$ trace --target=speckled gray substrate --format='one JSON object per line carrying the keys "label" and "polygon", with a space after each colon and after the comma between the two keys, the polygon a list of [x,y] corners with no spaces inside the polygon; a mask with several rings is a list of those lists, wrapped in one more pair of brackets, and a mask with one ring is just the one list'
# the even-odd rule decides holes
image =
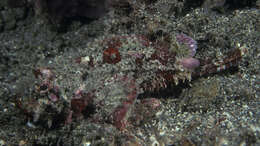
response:
{"label": "speckled gray substrate", "polygon": [[[162,108],[151,121],[146,122],[140,126],[132,128],[129,132],[137,141],[127,141],[129,145],[140,144],[152,145],[157,143],[161,145],[223,145],[260,145],[260,72],[260,9],[252,9],[236,10],[226,14],[205,13],[202,9],[194,9],[184,16],[167,18],[167,20],[158,13],[150,23],[159,20],[165,23],[158,26],[167,32],[181,31],[188,34],[198,41],[197,57],[203,58],[220,56],[229,49],[244,45],[248,48],[248,53],[236,71],[226,72],[194,80],[189,88],[184,88],[178,97],[160,97]],[[123,134],[110,125],[103,125],[105,128],[95,124],[91,124],[88,120],[80,121],[75,124],[52,130],[45,130],[41,128],[32,128],[27,126],[24,116],[15,106],[13,98],[17,94],[23,98],[29,98],[33,88],[35,80],[33,76],[32,70],[40,66],[52,67],[57,76],[59,84],[64,90],[64,97],[70,99],[74,91],[79,85],[79,74],[84,72],[84,68],[78,68],[74,61],[76,57],[87,54],[91,50],[87,50],[88,43],[97,37],[111,33],[124,34],[130,31],[124,28],[116,29],[120,20],[109,15],[105,17],[72,31],[62,34],[57,34],[51,31],[48,26],[38,19],[34,18],[27,18],[23,25],[17,27],[17,29],[0,33],[0,54],[1,59],[0,70],[0,142],[11,145],[25,143],[26,145],[41,144],[45,145],[49,144],[74,145],[84,144],[103,145],[115,145],[124,142]],[[144,21],[139,21],[133,33],[145,33],[146,30],[142,28]],[[139,13],[145,16],[148,14]]]}

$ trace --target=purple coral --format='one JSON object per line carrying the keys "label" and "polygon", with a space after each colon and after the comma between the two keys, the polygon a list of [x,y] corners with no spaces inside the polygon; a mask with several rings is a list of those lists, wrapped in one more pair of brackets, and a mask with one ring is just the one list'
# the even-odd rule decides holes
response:
{"label": "purple coral", "polygon": [[182,33],[177,35],[176,34],[176,38],[178,42],[183,44],[187,45],[187,46],[190,50],[190,57],[192,57],[196,54],[197,46],[197,42],[192,38]]}
{"label": "purple coral", "polygon": [[193,70],[200,65],[200,64],[199,60],[191,57],[189,58],[184,58],[180,60],[181,65],[187,69],[192,70]]}
{"label": "purple coral", "polygon": [[195,56],[197,48],[197,42],[192,38],[182,33],[177,35],[176,36],[177,42],[183,44],[187,46],[190,52],[189,56],[181,59],[180,62],[181,65],[185,68],[191,70],[193,70],[200,65],[200,63],[198,59],[192,58]]}

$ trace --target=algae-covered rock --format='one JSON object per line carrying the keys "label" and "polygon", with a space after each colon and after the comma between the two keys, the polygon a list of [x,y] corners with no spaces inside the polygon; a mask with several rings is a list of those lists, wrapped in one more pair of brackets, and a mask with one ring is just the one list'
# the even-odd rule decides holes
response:
{"label": "algae-covered rock", "polygon": [[216,80],[214,80],[200,79],[192,85],[192,87],[186,92],[183,93],[185,94],[184,97],[185,97],[182,101],[181,107],[186,107],[186,109],[194,111],[199,110],[208,110],[213,103],[215,100],[216,102],[217,94],[218,96],[220,86],[218,81]]}
{"label": "algae-covered rock", "polygon": [[6,11],[2,11],[1,14],[3,18],[4,24],[5,24],[4,27],[6,30],[10,30],[14,28],[15,28],[16,24],[15,16],[13,12],[10,10],[4,10]]}

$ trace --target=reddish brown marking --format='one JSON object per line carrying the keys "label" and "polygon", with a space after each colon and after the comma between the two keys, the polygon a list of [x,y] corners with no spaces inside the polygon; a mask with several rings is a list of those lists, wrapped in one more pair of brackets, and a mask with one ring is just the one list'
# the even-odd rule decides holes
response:
{"label": "reddish brown marking", "polygon": [[175,56],[176,56],[175,52],[170,52],[168,48],[170,47],[165,43],[161,43],[157,42],[155,45],[156,47],[156,51],[152,54],[151,58],[148,59],[148,61],[151,60],[158,60],[161,64],[165,65],[170,62],[173,62],[175,60]]}
{"label": "reddish brown marking", "polygon": [[76,63],[80,64],[82,60],[81,58],[83,57],[77,57],[75,60]]}
{"label": "reddish brown marking", "polygon": [[41,72],[40,69],[35,69],[34,68],[33,73],[36,79],[37,78],[38,80],[39,76],[41,76]]}
{"label": "reddish brown marking", "polygon": [[77,117],[81,115],[82,111],[86,108],[87,105],[85,104],[84,99],[72,99],[71,102],[71,108],[75,115],[76,117],[77,115]]}
{"label": "reddish brown marking", "polygon": [[121,130],[125,129],[126,125],[126,120],[125,120],[128,110],[129,112],[129,108],[128,105],[130,104],[123,104],[123,106],[117,107],[113,113],[112,118],[113,118],[113,122],[114,126]]}
{"label": "reddish brown marking", "polygon": [[87,93],[83,93],[83,91],[81,91],[77,90],[74,96],[71,100],[71,109],[74,113],[76,117],[78,117],[82,115],[84,113],[82,113],[86,108],[86,107],[90,105],[95,97],[91,92]]}
{"label": "reddish brown marking", "polygon": [[174,71],[162,71],[160,70],[156,72],[157,76],[163,77],[166,81],[172,81],[173,79],[173,75],[176,74]]}
{"label": "reddish brown marking", "polygon": [[150,42],[148,38],[142,35],[141,34],[138,38],[140,39],[140,43],[146,47],[148,47],[150,44]]}
{"label": "reddish brown marking", "polygon": [[103,53],[103,61],[104,63],[115,64],[119,62],[120,60],[121,62],[121,57],[119,52],[118,49],[112,48],[107,48],[109,49],[105,49]]}

